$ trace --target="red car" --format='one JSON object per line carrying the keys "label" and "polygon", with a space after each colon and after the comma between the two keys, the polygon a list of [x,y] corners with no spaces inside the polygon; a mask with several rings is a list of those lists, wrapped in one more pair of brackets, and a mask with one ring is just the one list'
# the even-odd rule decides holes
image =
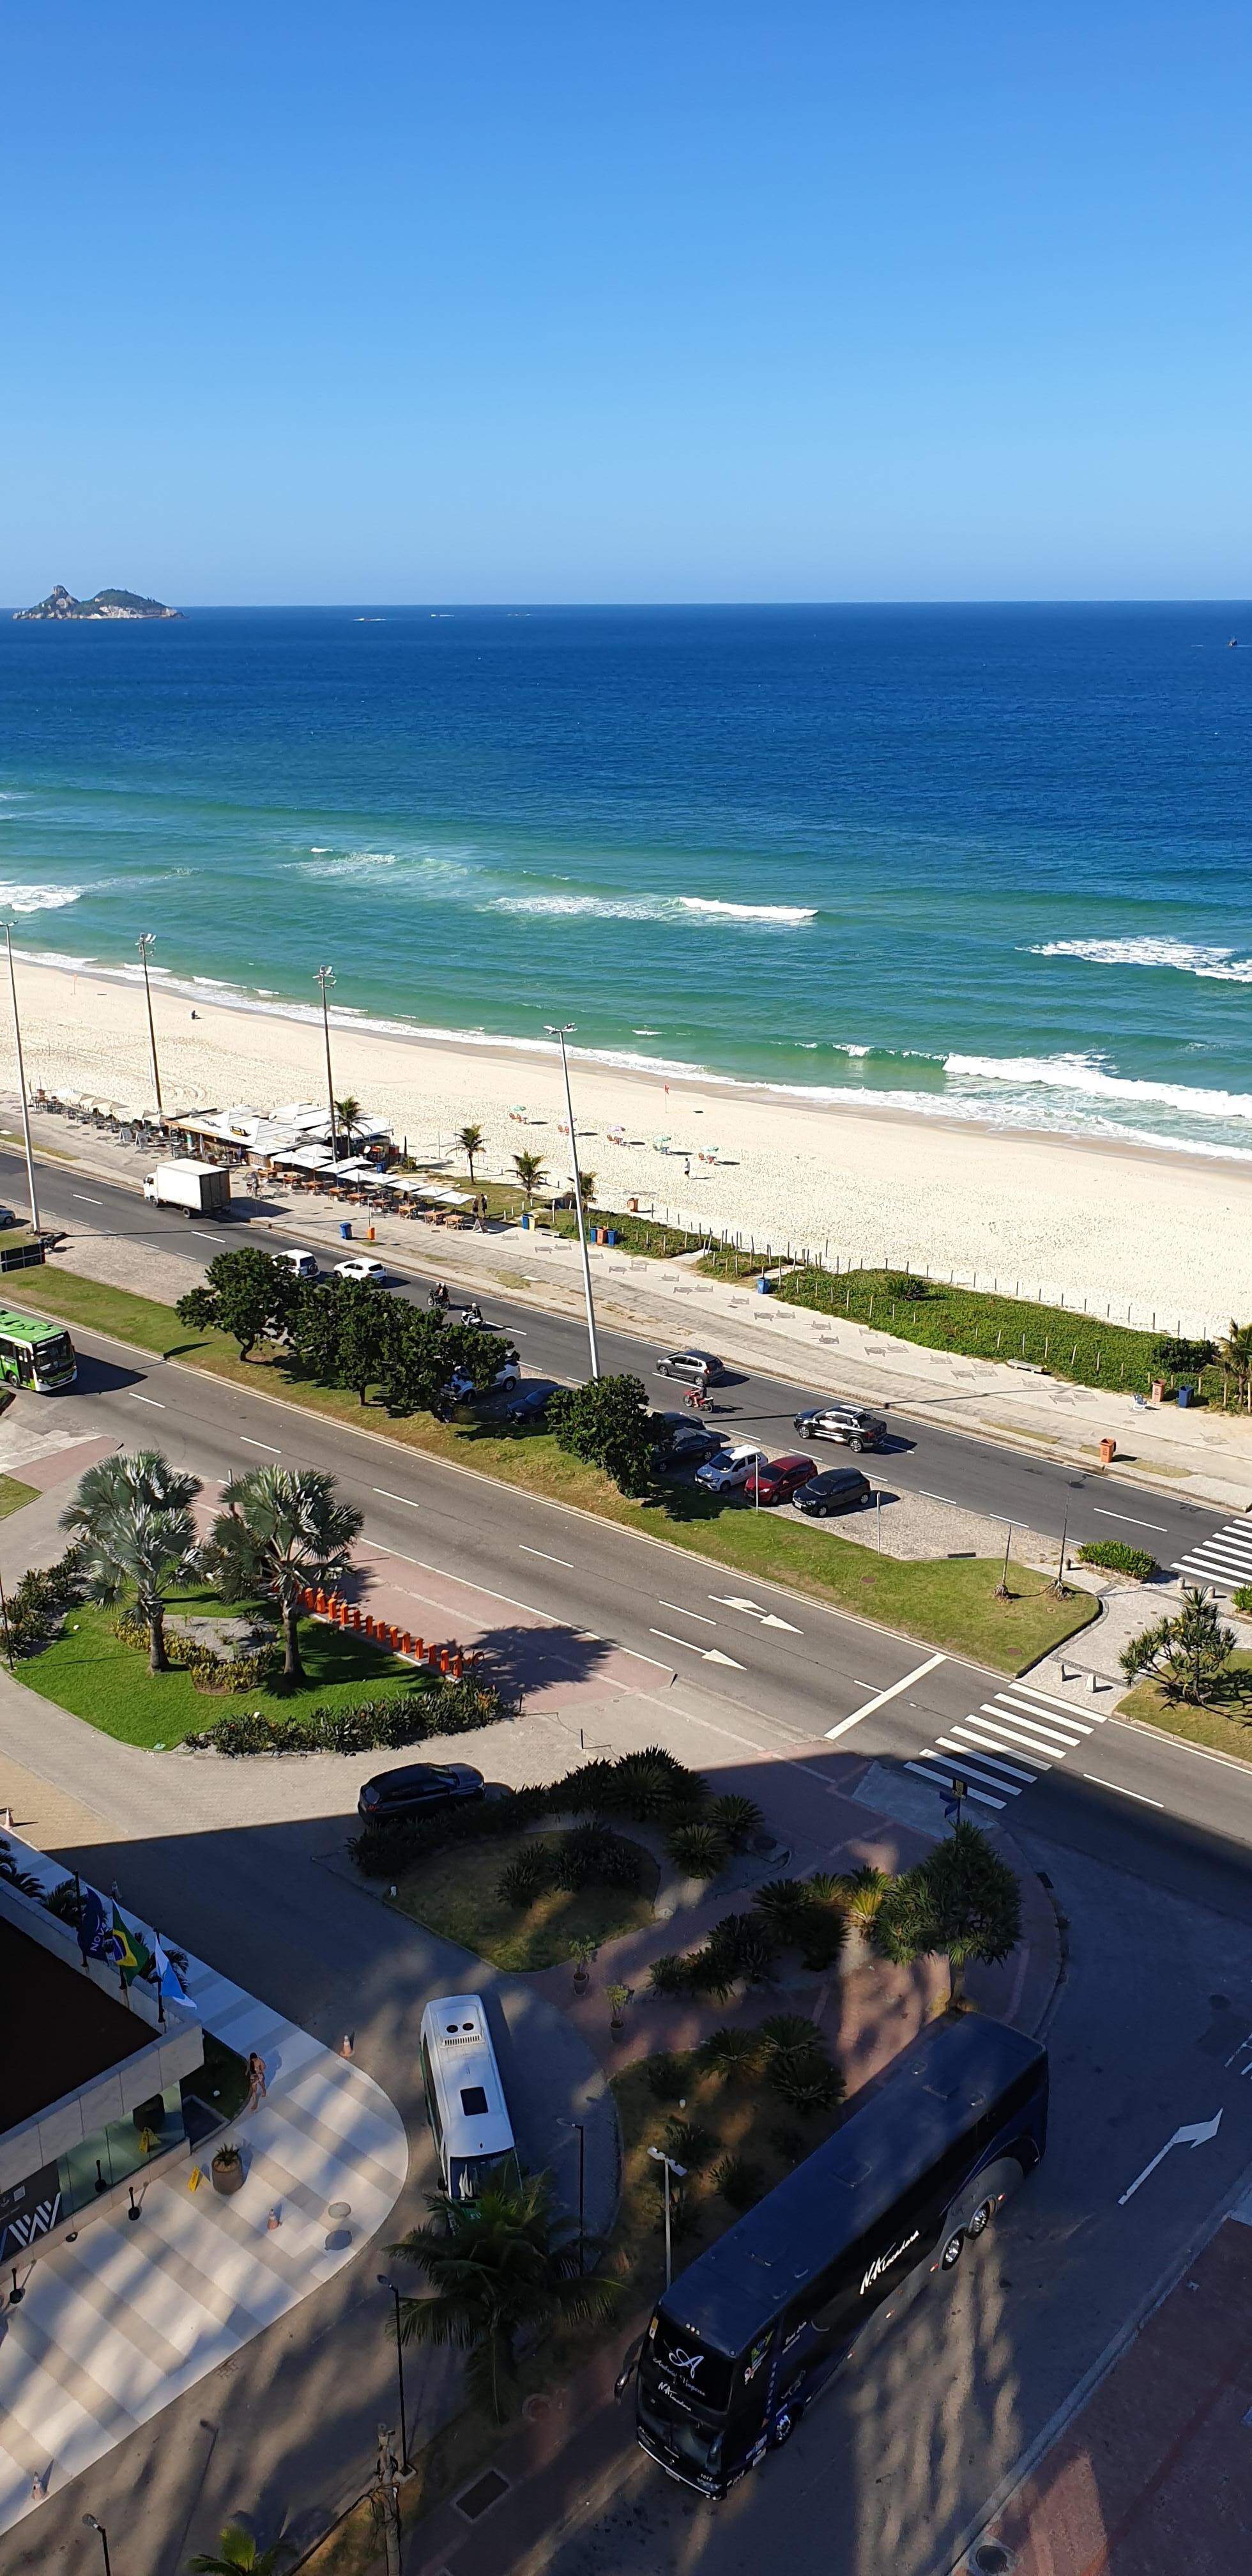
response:
{"label": "red car", "polygon": [[789,1502],[798,1490],[816,1475],[817,1470],[813,1459],[797,1454],[787,1454],[767,1461],[748,1477],[743,1488],[745,1500],[752,1504],[773,1505]]}

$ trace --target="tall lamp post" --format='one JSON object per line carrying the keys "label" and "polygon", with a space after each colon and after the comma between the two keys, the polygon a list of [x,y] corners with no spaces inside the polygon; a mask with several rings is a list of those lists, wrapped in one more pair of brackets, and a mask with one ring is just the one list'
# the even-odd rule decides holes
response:
{"label": "tall lamp post", "polygon": [[314,979],[320,987],[323,1017],[328,1106],[330,1129],[329,1139],[332,1160],[336,1159],[336,1120],[334,1099],[328,1012],[328,991],[335,983],[334,971],[329,965],[321,965],[315,972]]}
{"label": "tall lamp post", "polygon": [[155,933],[142,933],[136,943],[141,957],[146,1001],[152,1074],[158,1119],[163,1118],[163,1107],[149,974],[149,953],[155,942]]}
{"label": "tall lamp post", "polygon": [[404,2474],[409,2469],[403,2349],[401,2332],[400,2295],[397,2285],[386,2275],[377,2275],[378,2285],[390,2292],[393,2297],[397,2351],[401,2452],[400,2468]]}
{"label": "tall lamp post", "polygon": [[575,2119],[561,2123],[578,2134],[578,2213],[579,2273],[581,2278],[585,2271],[585,2124]]}
{"label": "tall lamp post", "polygon": [[105,2576],[112,2576],[108,2539],[106,2528],[94,2515],[87,2513],[82,2516],[83,2526],[92,2529],[99,2535],[102,2546]]}
{"label": "tall lamp post", "polygon": [[589,1344],[591,1379],[598,1380],[600,1376],[592,1288],[577,1143],[566,1046],[566,1037],[574,1032],[576,1024],[554,1025],[545,1023],[545,1033],[559,1040],[569,1123],[574,1178],[576,1219],[583,1277]]}
{"label": "tall lamp post", "polygon": [[32,1230],[37,1233],[39,1229],[39,1219],[22,1045],[11,937],[11,926],[7,921],[4,925],[10,981],[23,1132],[31,1213]]}
{"label": "tall lamp post", "polygon": [[647,2150],[651,2159],[660,2161],[664,2168],[665,2271],[667,2289],[671,2286],[672,2274],[671,2203],[671,2175],[676,2181],[686,2178],[687,2169],[653,2145]]}

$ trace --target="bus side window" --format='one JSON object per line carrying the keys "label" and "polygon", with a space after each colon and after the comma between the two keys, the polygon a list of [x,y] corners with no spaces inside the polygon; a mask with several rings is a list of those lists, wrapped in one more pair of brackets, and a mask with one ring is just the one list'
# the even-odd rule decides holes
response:
{"label": "bus side window", "polygon": [[0,1371],[6,1378],[16,1374],[17,1364],[17,1353],[14,1344],[6,1337],[0,1337]]}
{"label": "bus side window", "polygon": [[421,2047],[421,2060],[427,2107],[432,2131],[441,2162],[443,2157],[443,2140],[434,2075],[427,2047],[424,2040]]}

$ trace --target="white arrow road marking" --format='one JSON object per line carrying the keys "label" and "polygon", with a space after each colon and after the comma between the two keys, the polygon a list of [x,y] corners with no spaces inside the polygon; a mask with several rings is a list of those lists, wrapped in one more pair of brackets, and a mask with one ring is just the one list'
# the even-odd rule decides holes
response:
{"label": "white arrow road marking", "polygon": [[668,1633],[650,1627],[649,1633],[673,1645],[680,1646],[706,1660],[741,1671],[746,1670],[743,1666],[716,1648],[701,1648],[697,1642],[672,1636]]}
{"label": "white arrow road marking", "polygon": [[701,1624],[714,1625],[718,1624],[706,1616],[687,1609],[684,1605],[673,1604],[658,1596],[659,1606],[667,1607],[678,1614],[689,1617]]}
{"label": "white arrow road marking", "polygon": [[905,1691],[945,1661],[945,1654],[937,1652],[894,1684],[876,1694],[859,1708],[826,1732],[826,1740],[836,1740],[866,1717]]}
{"label": "white arrow road marking", "polygon": [[1184,2145],[1194,2148],[1213,2139],[1218,2132],[1222,2115],[1220,2110],[1210,2121],[1180,2127],[1119,2199],[1117,2206],[1124,2206],[1162,2162],[1174,2147]]}
{"label": "white arrow road marking", "polygon": [[767,1612],[749,1599],[739,1597],[709,1595],[711,1599],[756,1619],[762,1624],[797,1634],[803,1633],[800,1629],[775,1614]]}

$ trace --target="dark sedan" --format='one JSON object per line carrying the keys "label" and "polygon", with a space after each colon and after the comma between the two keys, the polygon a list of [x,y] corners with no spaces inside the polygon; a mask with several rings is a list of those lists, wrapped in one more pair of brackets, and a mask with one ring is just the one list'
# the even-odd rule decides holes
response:
{"label": "dark sedan", "polygon": [[776,1505],[791,1501],[798,1490],[811,1481],[817,1473],[815,1462],[810,1458],[796,1454],[787,1454],[762,1462],[748,1477],[743,1489],[745,1500],[751,1504]]}
{"label": "dark sedan", "polygon": [[872,1489],[863,1472],[849,1468],[832,1468],[814,1476],[793,1494],[792,1499],[796,1510],[809,1516],[827,1516],[859,1507],[872,1499]]}
{"label": "dark sedan", "polygon": [[811,1408],[793,1418],[793,1426],[801,1437],[810,1440],[820,1439],[848,1446],[855,1454],[865,1449],[876,1450],[884,1446],[887,1436],[887,1423],[864,1408],[849,1403],[834,1402]]}
{"label": "dark sedan", "polygon": [[368,1822],[400,1818],[417,1819],[482,1799],[485,1785],[482,1773],[466,1764],[437,1765],[416,1763],[376,1775],[362,1786],[358,1800],[358,1814]]}
{"label": "dark sedan", "polygon": [[552,1396],[560,1391],[556,1382],[536,1380],[526,1382],[520,1392],[513,1395],[504,1407],[503,1417],[506,1422],[524,1425],[542,1421]]}
{"label": "dark sedan", "polygon": [[663,1412],[653,1417],[657,1428],[657,1452],[665,1463],[679,1464],[692,1463],[699,1465],[727,1445],[726,1438],[689,1414],[674,1412]]}

